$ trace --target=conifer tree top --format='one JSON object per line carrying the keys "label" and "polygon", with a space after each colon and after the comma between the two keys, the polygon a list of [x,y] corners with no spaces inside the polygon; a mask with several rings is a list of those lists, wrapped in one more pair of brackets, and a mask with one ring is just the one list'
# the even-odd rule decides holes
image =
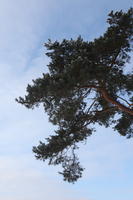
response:
{"label": "conifer tree top", "polygon": [[33,108],[42,103],[49,117],[49,121],[53,124],[58,126],[58,128],[53,135],[46,139],[46,143],[41,142],[37,147],[33,147],[33,151],[36,155],[36,158],[44,161],[48,159],[50,165],[56,165],[61,164],[63,168],[62,174],[67,182],[74,182],[82,176],[83,169],[81,166],[75,153],[75,149],[78,148],[77,143],[86,140],[95,130],[95,125],[98,124],[107,127],[112,127],[122,135],[130,138],[133,133],[133,71],[126,73],[127,65],[130,60],[130,54],[133,49],[133,9],[131,8],[126,12],[121,11],[117,12],[110,11],[107,21],[109,26],[103,35],[91,42],[85,41],[80,37],[75,40],[67,40],[65,39],[61,42],[49,40],[45,45],[48,51],[46,54],[51,60],[48,66],[49,72],[45,74],[40,78],[33,80],[33,84],[27,86],[27,93],[24,98],[20,97],[16,100],[20,103],[24,105],[28,108]]}

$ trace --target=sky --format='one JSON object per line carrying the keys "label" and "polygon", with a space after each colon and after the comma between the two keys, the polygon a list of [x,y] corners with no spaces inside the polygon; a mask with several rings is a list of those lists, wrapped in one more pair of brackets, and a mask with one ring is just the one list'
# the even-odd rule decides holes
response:
{"label": "sky", "polygon": [[61,176],[58,173],[59,168],[46,166],[48,164],[36,160],[32,152],[32,147],[38,145],[38,141],[44,141],[45,138],[54,131],[54,127],[48,122],[48,118],[41,107],[34,110],[29,110],[15,102],[15,98],[24,95],[27,84],[47,71],[46,65],[49,61],[45,54],[46,49],[42,45],[50,39],[57,40],[76,38],[80,35],[86,40],[90,40],[101,35],[106,30],[107,24],[106,25],[107,14],[112,10],[126,10],[132,6],[132,0],[113,0],[111,1],[105,0],[29,0],[0,0],[0,93],[0,185],[0,200],[41,200],[43,199],[54,200],[133,200],[133,139],[128,140],[112,130],[98,127],[96,133],[89,138],[86,145],[82,145],[78,153],[82,164],[85,168],[82,179],[74,184],[69,184],[63,181]]}

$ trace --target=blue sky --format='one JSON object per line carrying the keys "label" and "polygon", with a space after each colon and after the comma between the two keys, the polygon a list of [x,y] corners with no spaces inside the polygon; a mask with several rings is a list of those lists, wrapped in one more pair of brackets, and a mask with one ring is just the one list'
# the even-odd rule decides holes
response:
{"label": "blue sky", "polygon": [[72,185],[62,181],[62,177],[57,174],[58,168],[47,166],[44,162],[36,161],[32,152],[32,146],[38,145],[38,141],[43,139],[53,132],[54,128],[48,121],[47,117],[42,108],[32,110],[28,110],[24,107],[16,103],[14,99],[19,96],[25,94],[26,85],[46,71],[45,65],[49,62],[48,58],[44,55],[45,51],[42,44],[50,38],[53,40],[60,40],[64,38],[75,38],[80,34],[85,40],[90,40],[102,34],[106,28],[106,22],[107,14],[112,10],[127,9],[132,6],[132,0],[113,0],[111,1],[105,0],[29,0],[0,0],[0,95],[0,123],[0,199],[5,200],[43,200],[41,199],[55,200],[133,200],[133,139],[128,140],[109,129],[98,127],[96,133],[89,138],[86,146],[82,145],[79,154],[81,162],[86,169],[83,174],[83,178],[79,180],[76,184]]}

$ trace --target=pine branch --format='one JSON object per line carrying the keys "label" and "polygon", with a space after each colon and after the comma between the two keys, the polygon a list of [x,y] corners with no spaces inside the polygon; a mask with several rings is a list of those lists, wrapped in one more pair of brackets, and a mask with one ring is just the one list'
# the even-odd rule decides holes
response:
{"label": "pine branch", "polygon": [[85,85],[79,88],[93,88],[97,90],[97,91],[101,93],[102,97],[108,102],[114,105],[115,105],[121,110],[132,115],[133,115],[133,109],[131,109],[122,104],[111,97],[108,93],[105,88],[102,88],[95,85]]}

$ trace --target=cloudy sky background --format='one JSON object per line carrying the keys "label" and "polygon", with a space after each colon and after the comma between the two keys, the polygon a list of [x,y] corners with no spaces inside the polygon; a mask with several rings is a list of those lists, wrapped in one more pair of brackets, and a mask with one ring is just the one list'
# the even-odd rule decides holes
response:
{"label": "cloudy sky background", "polygon": [[95,134],[89,138],[86,146],[83,145],[79,152],[81,162],[86,169],[83,174],[83,178],[79,180],[76,184],[72,185],[62,181],[62,177],[57,174],[58,168],[48,166],[44,163],[40,161],[36,161],[32,152],[32,146],[37,145],[39,140],[42,140],[53,132],[54,128],[48,121],[47,117],[41,108],[33,110],[28,110],[24,107],[16,103],[14,99],[25,94],[25,90],[27,83],[31,83],[31,80],[41,76],[41,73],[46,71],[46,65],[49,60],[44,54],[45,50],[42,43],[47,42],[48,38],[60,40],[64,38],[76,38],[79,34],[85,39],[90,40],[102,34],[106,28],[106,22],[107,14],[112,10],[118,10],[122,9],[127,10],[132,4],[132,0],[119,0],[115,1],[101,0],[28,0],[0,0],[0,94],[0,186],[0,200],[40,200],[44,199],[53,200],[102,200],[106,199],[111,200],[133,200],[133,139],[128,140],[109,129],[98,128]]}

